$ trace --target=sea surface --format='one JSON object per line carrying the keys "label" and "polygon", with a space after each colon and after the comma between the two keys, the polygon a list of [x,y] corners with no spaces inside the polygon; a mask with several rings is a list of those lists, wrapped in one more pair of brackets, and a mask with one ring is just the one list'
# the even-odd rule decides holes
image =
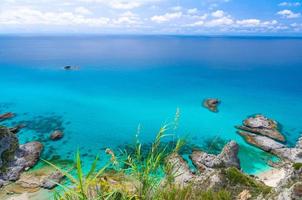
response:
{"label": "sea surface", "polygon": [[[90,162],[98,152],[105,161],[109,157],[104,154],[106,147],[116,151],[134,143],[138,127],[140,141],[147,144],[153,139],[162,125],[174,121],[176,109],[179,113],[177,129],[172,128],[168,132],[175,134],[172,140],[178,137],[186,138],[188,148],[211,147],[222,141],[235,140],[240,144],[240,158],[242,167],[245,172],[253,174],[268,169],[266,162],[273,157],[247,144],[236,132],[235,125],[239,125],[246,117],[257,113],[261,113],[280,122],[282,126],[282,133],[286,136],[288,145],[293,145],[302,132],[302,38],[250,37],[208,37],[162,36],[0,36],[0,113],[13,112],[18,114],[13,120],[0,123],[6,125],[24,123],[28,126],[18,134],[21,143],[36,140],[42,141],[45,146],[43,159],[73,159],[75,151],[79,149],[86,164]],[[213,113],[202,107],[202,100],[209,97],[216,97],[222,101],[218,113]],[[64,138],[59,141],[49,141],[49,134],[56,129],[64,130]],[[78,71],[66,71],[61,68],[67,65],[80,66]],[[188,156],[189,152],[184,151],[184,157]]]}

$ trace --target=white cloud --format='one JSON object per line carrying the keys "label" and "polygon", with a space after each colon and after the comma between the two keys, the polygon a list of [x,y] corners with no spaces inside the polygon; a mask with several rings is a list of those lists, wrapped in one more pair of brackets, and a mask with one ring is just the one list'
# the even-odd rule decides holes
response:
{"label": "white cloud", "polygon": [[294,13],[293,11],[289,10],[283,10],[278,12],[277,13],[277,14],[285,18],[291,19],[292,18],[296,18],[300,17],[301,14],[299,13]]}
{"label": "white cloud", "polygon": [[187,12],[189,15],[197,14],[198,13],[198,9],[196,8],[191,8],[193,9],[188,9]]}
{"label": "white cloud", "polygon": [[127,24],[129,25],[140,24],[140,18],[135,14],[129,11],[128,12],[122,13],[119,18],[118,18],[114,20],[113,21],[114,24]]}
{"label": "white cloud", "polygon": [[89,15],[93,13],[88,9],[84,7],[76,7],[75,10],[76,13],[78,14],[85,15]]}
{"label": "white cloud", "polygon": [[286,6],[291,7],[292,6],[296,6],[296,7],[301,5],[301,3],[299,2],[282,2],[277,5],[282,6]]}
{"label": "white cloud", "polygon": [[152,17],[151,16],[151,21],[158,23],[161,23],[170,21],[174,19],[180,18],[182,16],[182,12],[176,12],[172,13],[167,13],[163,15],[156,15]]}
{"label": "white cloud", "polygon": [[26,7],[21,7],[10,10],[2,11],[0,14],[0,24],[5,25],[79,25],[98,26],[102,26],[107,25],[110,20],[109,18],[104,17],[88,18],[84,16],[79,14],[75,14],[71,12],[42,12],[42,11]]}
{"label": "white cloud", "polygon": [[217,10],[217,11],[211,13],[212,16],[216,18],[220,18],[224,16],[225,14],[225,12],[221,10]]}
{"label": "white cloud", "polygon": [[227,16],[211,20],[205,23],[205,26],[210,27],[215,27],[228,26],[233,24],[234,23],[233,19],[232,19],[229,17],[225,17]]}
{"label": "white cloud", "polygon": [[88,3],[101,3],[105,5],[114,9],[129,10],[133,9],[138,8],[147,4],[155,3],[161,0],[79,0],[77,1]]}
{"label": "white cloud", "polygon": [[238,20],[236,21],[236,25],[238,25],[238,27],[260,27],[273,28],[274,24],[275,25],[279,23],[275,20],[269,21],[262,21],[259,19],[244,19],[242,20]]}
{"label": "white cloud", "polygon": [[182,7],[180,6],[175,6],[170,8],[172,9],[170,10],[177,11],[181,11],[182,9]]}
{"label": "white cloud", "polygon": [[203,26],[205,22],[201,20],[187,25],[185,26],[189,27],[194,27]]}

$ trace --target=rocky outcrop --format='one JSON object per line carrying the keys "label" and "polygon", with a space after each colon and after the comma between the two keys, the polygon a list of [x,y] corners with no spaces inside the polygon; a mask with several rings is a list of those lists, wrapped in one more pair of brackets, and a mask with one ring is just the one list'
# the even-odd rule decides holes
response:
{"label": "rocky outcrop", "polygon": [[236,127],[236,128],[249,132],[262,135],[282,142],[285,142],[285,139],[283,135],[279,132],[278,127],[279,127],[278,123],[274,120],[268,118],[262,115],[257,115],[250,117],[243,121],[243,125],[239,126]]}
{"label": "rocky outcrop", "polygon": [[283,148],[286,146],[270,138],[263,136],[247,132],[242,131],[238,131],[239,135],[240,135],[244,138],[246,142],[263,150],[268,152],[272,152],[272,150]]}
{"label": "rocky outcrop", "polygon": [[15,114],[11,112],[6,113],[2,114],[0,116],[0,122],[5,120],[10,119],[16,116],[15,115]]}
{"label": "rocky outcrop", "polygon": [[0,172],[3,172],[11,161],[13,161],[15,154],[19,146],[19,143],[17,138],[15,134],[11,132],[8,128],[0,126]]}
{"label": "rocky outcrop", "polygon": [[175,183],[182,186],[187,184],[194,179],[195,175],[191,172],[188,165],[184,159],[178,154],[176,153],[174,153],[172,154],[166,158],[166,164],[167,162],[168,166],[171,166],[171,174],[173,174],[175,178]]}
{"label": "rocky outcrop", "polygon": [[18,124],[20,125],[17,125],[13,127],[9,128],[10,132],[14,133],[15,134],[16,134],[22,129],[27,126],[23,124]]}
{"label": "rocky outcrop", "polygon": [[261,149],[265,151],[273,154],[281,158],[281,159],[296,163],[298,162],[302,162],[302,149],[300,145],[300,143],[301,139],[300,138],[296,146],[297,147],[291,148],[287,147],[283,144],[276,141],[268,137],[263,136],[247,132],[239,131],[237,132],[244,138],[246,142]]}
{"label": "rocky outcrop", "polygon": [[218,105],[220,104],[220,100],[215,98],[207,98],[209,99],[205,99],[203,102],[203,106],[213,112],[218,112]]}
{"label": "rocky outcrop", "polygon": [[50,139],[54,141],[59,140],[63,137],[63,132],[59,130],[54,131],[50,136]]}
{"label": "rocky outcrop", "polygon": [[213,168],[234,167],[240,169],[240,162],[238,158],[238,154],[239,148],[238,144],[235,141],[231,141],[227,144],[226,144],[221,153],[217,155],[210,154],[200,151],[193,151],[192,155],[190,157],[193,163],[197,168],[201,170],[205,167]]}
{"label": "rocky outcrop", "polygon": [[21,147],[17,150],[16,149],[15,155],[13,160],[8,163],[8,167],[4,170],[6,171],[0,175],[0,179],[8,181],[17,181],[20,176],[20,175],[23,171],[28,169],[34,166],[37,162],[38,161],[43,148],[43,145],[39,142],[30,142],[19,146]]}

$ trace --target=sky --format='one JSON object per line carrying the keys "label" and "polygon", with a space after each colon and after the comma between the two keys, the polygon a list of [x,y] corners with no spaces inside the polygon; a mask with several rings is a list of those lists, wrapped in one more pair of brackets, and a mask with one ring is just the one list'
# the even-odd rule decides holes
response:
{"label": "sky", "polygon": [[54,33],[77,34],[85,33],[100,34],[173,34],[196,35],[285,35],[302,36],[302,0],[188,0],[0,0],[0,34],[19,33],[36,33],[45,34]]}

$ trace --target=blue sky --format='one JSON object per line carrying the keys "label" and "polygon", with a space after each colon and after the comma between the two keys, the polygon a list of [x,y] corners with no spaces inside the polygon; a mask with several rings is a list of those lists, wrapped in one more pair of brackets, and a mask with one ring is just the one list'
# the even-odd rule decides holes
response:
{"label": "blue sky", "polygon": [[222,0],[0,0],[0,33],[4,34],[9,33],[63,33],[72,34],[87,33],[118,34],[172,34],[205,35],[293,35],[302,36],[302,0]]}

